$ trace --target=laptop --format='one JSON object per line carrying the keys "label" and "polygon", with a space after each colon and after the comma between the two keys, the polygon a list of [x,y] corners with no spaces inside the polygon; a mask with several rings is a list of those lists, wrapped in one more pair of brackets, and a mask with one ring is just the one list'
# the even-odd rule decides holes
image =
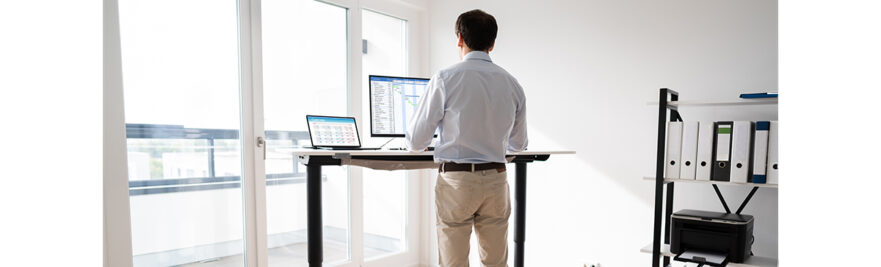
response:
{"label": "laptop", "polygon": [[310,138],[313,148],[318,149],[341,150],[377,150],[380,148],[373,148],[361,147],[360,138],[356,122],[354,117],[343,117],[327,116],[307,115],[306,118]]}

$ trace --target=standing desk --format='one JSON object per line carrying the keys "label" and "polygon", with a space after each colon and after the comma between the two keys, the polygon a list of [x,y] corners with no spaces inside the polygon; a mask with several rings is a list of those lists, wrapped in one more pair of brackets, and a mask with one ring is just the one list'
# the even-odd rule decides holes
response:
{"label": "standing desk", "polygon": [[[292,152],[299,162],[306,166],[307,180],[307,241],[308,255],[307,261],[309,267],[321,267],[323,260],[323,239],[321,171],[323,166],[338,166],[349,165],[384,170],[437,169],[439,165],[433,162],[433,151],[417,152],[412,152],[396,150],[331,150],[297,149]],[[510,154],[506,156],[510,163],[515,163],[515,217],[514,240],[515,244],[514,267],[523,267],[525,238],[526,164],[535,161],[545,161],[553,154],[574,154],[575,151],[549,150],[547,151],[526,151]]]}

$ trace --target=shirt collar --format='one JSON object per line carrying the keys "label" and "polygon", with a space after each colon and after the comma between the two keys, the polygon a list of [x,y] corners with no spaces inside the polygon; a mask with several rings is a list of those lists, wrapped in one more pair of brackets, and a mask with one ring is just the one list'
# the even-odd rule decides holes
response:
{"label": "shirt collar", "polygon": [[464,56],[464,60],[482,60],[490,62],[492,62],[492,61],[489,56],[488,53],[481,51],[473,51],[471,52],[470,52]]}

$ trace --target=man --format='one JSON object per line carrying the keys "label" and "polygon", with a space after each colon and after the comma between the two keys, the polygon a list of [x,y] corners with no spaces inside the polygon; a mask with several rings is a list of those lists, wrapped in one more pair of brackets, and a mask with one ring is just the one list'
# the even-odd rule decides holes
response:
{"label": "man", "polygon": [[527,144],[525,95],[515,78],[492,62],[488,54],[493,49],[497,31],[497,25],[494,17],[480,10],[473,10],[461,14],[456,21],[456,31],[461,62],[438,72],[431,80],[410,123],[406,138],[410,151],[423,151],[430,143],[433,135],[437,129],[439,136],[434,155],[435,161],[441,163],[436,188],[437,227],[440,266],[468,266],[469,241],[472,227],[476,231],[482,265],[490,267],[507,266],[507,230],[511,207],[505,165],[505,151],[523,151]]}

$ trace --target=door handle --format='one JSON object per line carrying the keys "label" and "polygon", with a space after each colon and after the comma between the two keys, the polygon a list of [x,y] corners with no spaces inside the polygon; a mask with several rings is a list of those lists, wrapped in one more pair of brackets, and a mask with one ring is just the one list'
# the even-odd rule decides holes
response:
{"label": "door handle", "polygon": [[257,146],[258,148],[262,148],[263,152],[263,159],[266,160],[266,153],[267,148],[266,146],[266,142],[262,136],[258,136],[257,139]]}

